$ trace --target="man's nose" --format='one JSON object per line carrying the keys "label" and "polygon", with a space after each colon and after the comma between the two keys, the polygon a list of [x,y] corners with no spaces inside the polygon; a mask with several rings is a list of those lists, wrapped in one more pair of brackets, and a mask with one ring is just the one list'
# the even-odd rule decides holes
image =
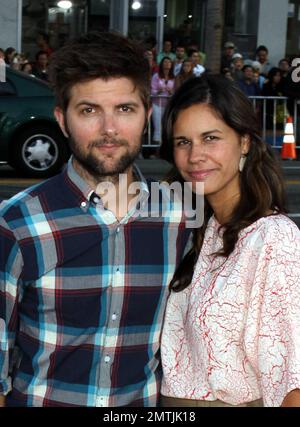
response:
{"label": "man's nose", "polygon": [[102,116],[102,127],[101,132],[103,135],[114,136],[118,134],[117,125],[117,121],[113,114],[109,113],[104,113]]}

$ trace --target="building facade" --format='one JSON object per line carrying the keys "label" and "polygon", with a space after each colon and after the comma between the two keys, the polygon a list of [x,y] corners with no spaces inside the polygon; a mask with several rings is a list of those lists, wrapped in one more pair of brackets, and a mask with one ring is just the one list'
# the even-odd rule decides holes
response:
{"label": "building facade", "polygon": [[[269,57],[272,64],[277,64],[279,60],[287,56],[297,56],[299,49],[294,49],[296,44],[293,40],[297,37],[289,28],[290,21],[289,12],[292,6],[294,10],[294,15],[300,16],[300,0],[225,0],[224,15],[224,34],[223,39],[233,41],[238,47],[240,53],[247,57],[252,57],[256,47],[260,45],[264,45],[268,47],[270,53]],[[288,42],[290,37],[294,42]]]}
{"label": "building facade", "polygon": [[28,55],[31,60],[38,49],[36,39],[39,32],[47,32],[50,37],[50,45],[54,48],[58,48],[69,38],[83,33],[89,30],[116,30],[138,40],[146,40],[157,39],[157,50],[160,50],[164,36],[171,37],[174,43],[195,40],[202,51],[206,52],[208,66],[213,72],[218,70],[222,47],[225,41],[234,41],[239,52],[252,59],[256,46],[263,44],[269,48],[271,62],[277,64],[278,60],[286,56],[297,56],[300,49],[300,0],[142,0],[138,1],[132,0],[72,0],[72,8],[63,9],[57,5],[57,0],[0,0],[0,47],[5,48],[12,46]]}

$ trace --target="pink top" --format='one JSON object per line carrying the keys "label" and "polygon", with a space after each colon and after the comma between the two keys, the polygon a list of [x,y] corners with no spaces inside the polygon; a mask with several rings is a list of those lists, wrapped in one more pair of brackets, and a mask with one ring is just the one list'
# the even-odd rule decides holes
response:
{"label": "pink top", "polygon": [[[171,90],[173,93],[175,84],[175,78],[166,80],[159,77],[158,73],[157,73],[152,77],[151,84],[151,94],[153,103],[160,106],[165,107],[168,101],[168,99],[171,95],[169,93],[166,89],[167,88]],[[161,90],[163,92],[157,93]]]}
{"label": "pink top", "polygon": [[292,390],[300,387],[300,232],[294,223],[283,215],[279,215],[260,219],[242,231],[238,242],[233,252],[225,262],[221,257],[213,258],[210,254],[219,250],[222,246],[222,241],[218,231],[219,224],[213,216],[210,220],[206,232],[203,247],[196,265],[191,285],[183,291],[178,293],[172,292],[168,301],[162,338],[162,358],[164,375],[161,394],[172,397],[213,401],[217,399],[233,405],[240,404],[263,398],[265,406],[280,406],[285,396]]}

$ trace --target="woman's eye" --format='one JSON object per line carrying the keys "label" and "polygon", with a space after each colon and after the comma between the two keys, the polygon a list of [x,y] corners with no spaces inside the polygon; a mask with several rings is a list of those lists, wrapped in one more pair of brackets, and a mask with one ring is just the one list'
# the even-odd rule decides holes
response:
{"label": "woman's eye", "polygon": [[178,147],[182,146],[186,146],[191,142],[187,140],[182,139],[184,140],[182,140],[176,141],[175,145]]}
{"label": "woman's eye", "polygon": [[204,140],[206,142],[213,142],[218,140],[219,138],[215,136],[211,135],[209,135],[205,137]]}

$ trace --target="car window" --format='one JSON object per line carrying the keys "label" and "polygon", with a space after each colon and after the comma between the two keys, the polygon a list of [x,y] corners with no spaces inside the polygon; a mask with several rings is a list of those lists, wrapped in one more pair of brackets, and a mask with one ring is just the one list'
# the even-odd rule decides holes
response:
{"label": "car window", "polygon": [[11,82],[7,81],[5,82],[0,82],[0,96],[16,95],[16,92],[14,87]]}

